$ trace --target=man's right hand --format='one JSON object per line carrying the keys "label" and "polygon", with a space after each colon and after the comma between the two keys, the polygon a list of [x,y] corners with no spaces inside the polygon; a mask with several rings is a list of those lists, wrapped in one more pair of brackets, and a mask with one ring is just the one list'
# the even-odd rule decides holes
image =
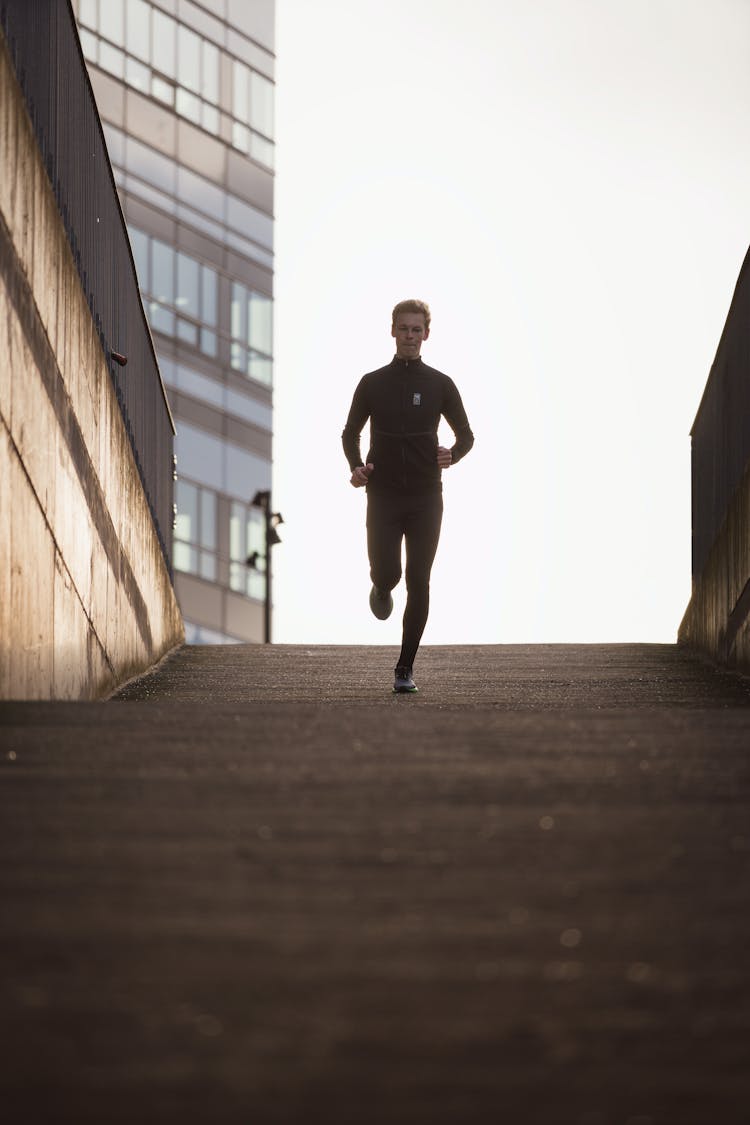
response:
{"label": "man's right hand", "polygon": [[350,481],[353,487],[360,487],[364,486],[368,483],[368,479],[374,468],[373,464],[369,463],[365,466],[359,466],[353,470]]}

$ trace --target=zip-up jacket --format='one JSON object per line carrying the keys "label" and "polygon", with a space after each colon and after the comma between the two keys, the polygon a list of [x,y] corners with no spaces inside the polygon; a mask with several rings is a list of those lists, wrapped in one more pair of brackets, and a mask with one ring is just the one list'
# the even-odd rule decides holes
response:
{"label": "zip-up jacket", "polygon": [[405,359],[395,357],[389,365],[364,375],[357,386],[342,437],[343,448],[351,470],[364,464],[360,449],[360,434],[368,418],[370,422],[370,446],[366,460],[375,466],[367,484],[368,491],[395,490],[410,492],[438,491],[442,488],[441,471],[437,463],[438,425],[442,414],[455,434],[455,442],[451,449],[452,464],[456,463],[473,447],[474,439],[460,395],[451,378],[424,363],[421,358]]}

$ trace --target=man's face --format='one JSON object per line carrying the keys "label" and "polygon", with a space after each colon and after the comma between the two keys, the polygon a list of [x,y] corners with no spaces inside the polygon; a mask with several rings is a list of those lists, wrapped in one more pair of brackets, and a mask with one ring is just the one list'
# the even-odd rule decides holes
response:
{"label": "man's face", "polygon": [[422,342],[428,338],[430,329],[426,327],[424,313],[406,312],[400,314],[392,326],[392,335],[396,341],[396,353],[399,358],[410,359],[419,356]]}

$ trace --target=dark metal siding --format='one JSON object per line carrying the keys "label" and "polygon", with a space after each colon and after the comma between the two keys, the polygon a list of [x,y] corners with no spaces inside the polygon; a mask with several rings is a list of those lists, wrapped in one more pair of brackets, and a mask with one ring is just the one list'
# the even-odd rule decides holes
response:
{"label": "dark metal siding", "polygon": [[741,269],[724,329],[701,403],[692,430],[692,568],[694,580],[699,577],[728,512],[729,507],[750,460],[750,250]]}

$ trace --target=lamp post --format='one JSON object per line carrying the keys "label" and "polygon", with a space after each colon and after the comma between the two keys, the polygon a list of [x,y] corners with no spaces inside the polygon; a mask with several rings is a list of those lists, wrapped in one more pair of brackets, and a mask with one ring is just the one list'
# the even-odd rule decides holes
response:
{"label": "lamp post", "polygon": [[271,547],[281,542],[276,528],[284,522],[281,514],[272,511],[271,494],[270,490],[258,490],[251,502],[251,506],[262,510],[264,514],[265,536],[265,553],[262,557],[256,550],[247,557],[246,564],[255,569],[259,569],[257,563],[262,558],[265,564],[264,640],[265,644],[271,643],[272,570],[271,563]]}

